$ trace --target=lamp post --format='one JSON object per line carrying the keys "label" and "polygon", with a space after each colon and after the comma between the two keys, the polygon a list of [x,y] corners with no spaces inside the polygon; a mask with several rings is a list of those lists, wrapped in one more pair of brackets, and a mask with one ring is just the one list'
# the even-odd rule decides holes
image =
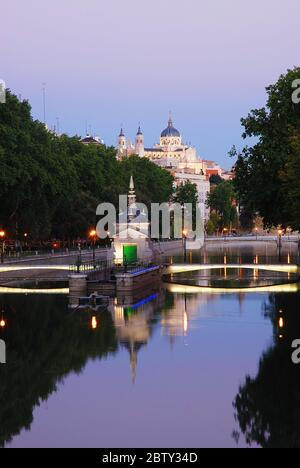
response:
{"label": "lamp post", "polygon": [[186,262],[187,258],[187,240],[188,232],[187,230],[183,230],[182,232],[183,236],[183,240],[184,254],[184,262]]}
{"label": "lamp post", "polygon": [[258,240],[258,227],[255,228],[256,236],[256,240]]}
{"label": "lamp post", "polygon": [[226,241],[226,234],[228,231],[228,229],[227,228],[223,228],[224,241],[225,239]]}
{"label": "lamp post", "polygon": [[279,261],[281,261],[281,257],[282,245],[282,237],[283,233],[282,229],[279,229],[278,232],[278,241],[279,257]]}
{"label": "lamp post", "polygon": [[92,241],[93,259],[93,264],[94,270],[96,267],[96,260],[95,249],[97,233],[95,229],[94,229],[90,231],[89,235]]}
{"label": "lamp post", "polygon": [[4,230],[2,230],[0,231],[1,247],[1,264],[5,263],[4,262],[5,245],[5,236],[6,234]]}

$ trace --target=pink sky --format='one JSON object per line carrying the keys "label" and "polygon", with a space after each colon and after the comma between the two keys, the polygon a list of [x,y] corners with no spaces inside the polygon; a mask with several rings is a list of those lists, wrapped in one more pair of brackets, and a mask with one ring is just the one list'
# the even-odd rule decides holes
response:
{"label": "pink sky", "polygon": [[121,122],[127,135],[134,139],[139,120],[145,135],[146,145],[151,146],[158,140],[161,130],[165,127],[169,110],[172,110],[175,125],[182,133],[185,140],[197,146],[200,155],[208,159],[214,159],[229,167],[232,162],[225,156],[232,145],[242,146],[240,120],[251,108],[263,105],[265,101],[264,87],[273,82],[287,69],[299,64],[299,20],[300,6],[298,0],[253,0],[247,4],[239,0],[216,1],[188,0],[153,0],[149,2],[134,0],[111,0],[107,2],[96,0],[29,0],[25,2],[11,0],[1,4],[0,53],[0,76],[14,92],[31,101],[35,117],[42,119],[42,82],[47,83],[47,124],[52,127],[59,116],[61,129],[70,134],[84,134],[86,120],[94,133],[99,135],[109,144],[115,144]]}

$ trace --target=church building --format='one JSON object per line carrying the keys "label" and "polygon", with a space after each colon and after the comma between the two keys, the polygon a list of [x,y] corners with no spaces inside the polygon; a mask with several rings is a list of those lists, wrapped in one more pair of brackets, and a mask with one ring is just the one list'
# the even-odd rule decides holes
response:
{"label": "church building", "polygon": [[170,115],[167,127],[161,133],[159,142],[151,148],[144,147],[144,136],[139,125],[134,145],[127,139],[122,128],[118,138],[117,151],[118,158],[121,159],[128,157],[133,154],[137,154],[141,158],[147,158],[159,166],[171,172],[174,177],[177,186],[184,184],[188,181],[196,185],[198,190],[199,204],[202,213],[205,220],[209,219],[209,210],[206,206],[207,197],[210,190],[210,184],[206,172],[207,169],[205,160],[197,157],[196,148],[186,144],[182,141],[182,137],[180,133],[174,126]]}

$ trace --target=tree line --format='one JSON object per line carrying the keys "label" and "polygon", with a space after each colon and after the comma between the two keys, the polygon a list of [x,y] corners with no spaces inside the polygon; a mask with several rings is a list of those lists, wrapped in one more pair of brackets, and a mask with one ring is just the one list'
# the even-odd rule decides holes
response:
{"label": "tree line", "polygon": [[230,155],[236,157],[234,186],[243,214],[249,217],[261,216],[266,227],[279,226],[285,228],[289,227],[295,230],[300,230],[300,106],[299,99],[293,99],[297,94],[295,87],[300,78],[300,67],[295,67],[279,77],[276,83],[267,87],[267,101],[264,107],[251,110],[247,117],[240,120],[244,128],[243,139],[254,139],[254,144],[245,146],[240,152],[234,146]]}
{"label": "tree line", "polygon": [[118,206],[118,195],[128,193],[130,176],[134,175],[138,200],[148,205],[152,202],[162,203],[169,200],[173,192],[173,178],[171,174],[146,159],[135,156],[121,161],[117,160],[115,148],[102,145],[83,145],[78,136],[57,135],[47,130],[44,124],[32,118],[29,101],[21,101],[8,90],[5,104],[0,104],[0,227],[5,230],[8,236],[13,239],[22,239],[25,233],[32,239],[73,239],[77,237],[86,237],[89,228],[96,223],[96,208],[99,203],[110,202]]}

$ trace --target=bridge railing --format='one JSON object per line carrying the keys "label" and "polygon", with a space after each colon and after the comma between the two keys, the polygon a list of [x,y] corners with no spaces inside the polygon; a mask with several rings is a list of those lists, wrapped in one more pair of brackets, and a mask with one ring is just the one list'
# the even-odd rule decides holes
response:
{"label": "bridge railing", "polygon": [[122,259],[100,260],[96,260],[82,261],[79,257],[75,264],[70,265],[69,270],[72,273],[88,274],[91,279],[99,272],[112,271],[116,273],[137,273],[153,266],[157,266],[162,262],[158,261],[153,262],[153,259],[147,259],[135,262],[128,263],[124,263]]}
{"label": "bridge railing", "polygon": [[205,254],[187,254],[185,258],[183,255],[169,256],[165,258],[168,264],[177,263],[195,264],[197,263],[205,265],[218,264],[223,265],[230,264],[243,265],[247,264],[268,265],[300,265],[300,255],[294,254],[270,255],[242,254],[244,255],[230,254],[221,254],[217,255]]}

